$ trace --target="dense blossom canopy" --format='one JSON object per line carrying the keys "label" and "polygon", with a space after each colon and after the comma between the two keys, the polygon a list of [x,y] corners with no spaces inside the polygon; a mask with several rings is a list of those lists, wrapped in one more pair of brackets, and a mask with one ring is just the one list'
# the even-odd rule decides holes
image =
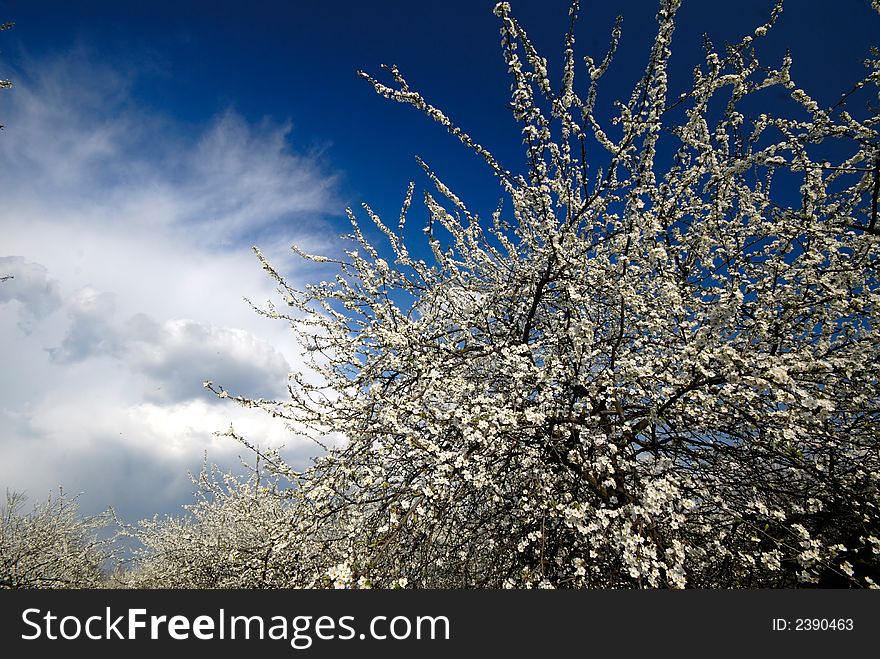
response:
{"label": "dense blossom canopy", "polygon": [[80,517],[76,501],[65,497],[63,493],[38,503],[29,512],[25,508],[25,499],[22,494],[8,493],[4,505],[0,510],[0,589],[37,588],[95,588],[105,582],[103,567],[113,557],[110,540],[98,538],[98,531],[109,522],[108,515],[85,518]]}

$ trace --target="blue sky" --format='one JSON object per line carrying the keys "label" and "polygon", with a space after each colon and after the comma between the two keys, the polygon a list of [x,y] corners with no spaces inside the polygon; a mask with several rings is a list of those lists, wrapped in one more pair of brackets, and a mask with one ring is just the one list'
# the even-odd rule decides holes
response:
{"label": "blue sky", "polygon": [[[285,327],[255,316],[241,299],[244,295],[258,302],[271,297],[273,288],[249,251],[254,243],[300,282],[315,274],[293,261],[286,248],[294,239],[311,252],[338,250],[344,207],[365,202],[394,218],[409,180],[426,183],[413,157],[420,154],[470,206],[484,212],[494,209],[499,193],[479,160],[415,110],[380,99],[355,71],[378,72],[380,63],[396,63],[416,88],[513,170],[520,166],[518,130],[506,109],[508,88],[491,1],[405,2],[150,2],[0,0],[0,21],[16,21],[14,30],[0,34],[0,78],[12,78],[16,87],[0,94],[0,176],[4,189],[0,218],[0,267],[17,277],[0,287],[0,484],[39,497],[58,485],[83,494],[83,505],[90,513],[112,504],[127,518],[175,510],[191,492],[186,470],[197,469],[206,450],[209,460],[234,465],[240,448],[210,433],[232,423],[260,445],[285,443],[291,460],[303,464],[314,449],[267,420],[206,396],[200,385],[205,378],[254,396],[283,395],[287,374],[302,363]],[[787,47],[793,54],[795,79],[822,103],[831,103],[858,78],[880,19],[867,0],[790,0],[773,34],[761,47],[762,62],[775,67]],[[619,56],[600,89],[600,108],[627,94],[642,71],[653,37],[655,2],[584,2],[577,32],[578,52],[602,57],[616,13],[625,15]],[[673,44],[672,93],[682,88],[700,58],[703,33],[719,44],[750,32],[768,16],[773,3],[763,0],[723,3],[685,0]],[[512,0],[513,10],[552,65],[558,63],[569,3],[562,0]]]}

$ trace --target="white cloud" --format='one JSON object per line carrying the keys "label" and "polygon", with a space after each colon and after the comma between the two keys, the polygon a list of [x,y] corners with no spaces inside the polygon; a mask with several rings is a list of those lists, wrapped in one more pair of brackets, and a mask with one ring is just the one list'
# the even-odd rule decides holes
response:
{"label": "white cloud", "polygon": [[0,483],[7,487],[25,491],[34,500],[61,486],[71,494],[82,493],[83,507],[94,512],[113,504],[122,517],[130,521],[159,512],[171,512],[182,503],[190,500],[193,489],[187,472],[197,472],[206,454],[209,461],[233,467],[239,466],[239,459],[250,460],[247,450],[227,437],[214,435],[233,424],[236,431],[262,447],[284,445],[286,457],[303,465],[316,449],[311,443],[294,443],[284,426],[266,417],[231,405],[220,405],[208,400],[190,400],[174,403],[132,402],[131,390],[108,391],[107,387],[89,385],[81,390],[52,391],[46,403],[35,407],[30,413],[11,418],[7,410],[0,410],[0,423],[14,432],[3,440],[3,459],[0,463]]}
{"label": "white cloud", "polygon": [[95,355],[116,355],[120,349],[119,343],[121,338],[113,330],[110,324],[110,319],[115,309],[115,295],[111,293],[101,292],[91,287],[85,287],[74,294],[67,304],[68,309],[69,325],[65,336],[59,347],[48,348],[51,360],[61,363],[67,363],[81,361]]}
{"label": "white cloud", "polygon": [[179,400],[195,397],[203,391],[202,382],[211,379],[237,394],[255,398],[272,398],[284,395],[290,367],[286,360],[274,347],[247,331],[231,328],[218,328],[188,320],[171,320],[158,327],[141,316],[131,320],[140,327],[133,335],[139,338],[132,344],[130,364],[165,386],[160,399]]}
{"label": "white cloud", "polygon": [[39,264],[27,262],[23,257],[11,256],[13,257],[0,257],[0,276],[7,278],[0,283],[0,304],[16,302],[18,306],[19,326],[24,332],[29,332],[35,323],[61,306],[61,299],[58,282],[50,279],[46,268]]}
{"label": "white cloud", "polygon": [[291,130],[290,123],[279,127],[265,121],[254,131],[235,113],[225,112],[202,137],[183,165],[188,171],[185,197],[209,201],[190,210],[188,231],[196,228],[220,241],[230,240],[263,228],[275,220],[304,212],[320,211],[326,202],[334,180],[317,176],[308,160],[291,155],[287,147],[287,139]]}
{"label": "white cloud", "polygon": [[4,351],[0,385],[0,486],[27,490],[35,499],[59,484],[71,491],[84,491],[84,508],[94,511],[111,504],[125,517],[168,511],[186,501],[192,489],[186,470],[198,469],[205,451],[209,460],[234,465],[241,447],[212,435],[232,423],[253,442],[265,447],[287,441],[289,454],[302,464],[316,447],[293,439],[283,427],[262,413],[207,396],[200,383],[208,378],[235,393],[264,398],[284,395],[288,371],[304,368],[287,326],[257,316],[242,300],[243,295],[259,302],[273,296],[274,287],[250,251],[251,241],[281,260],[294,239],[314,251],[335,251],[335,230],[326,218],[338,210],[333,179],[315,158],[291,148],[292,126],[265,121],[253,124],[228,109],[197,130],[138,107],[129,92],[135,76],[111,69],[89,54],[79,50],[49,62],[34,61],[15,75],[16,87],[6,95],[0,166],[5,192],[0,211],[0,274],[16,277],[0,284],[0,342]]}

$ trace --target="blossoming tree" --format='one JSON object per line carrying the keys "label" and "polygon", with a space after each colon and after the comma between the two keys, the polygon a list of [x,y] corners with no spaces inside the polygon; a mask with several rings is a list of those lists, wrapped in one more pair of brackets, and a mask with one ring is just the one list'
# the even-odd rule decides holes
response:
{"label": "blossoming tree", "polygon": [[76,501],[65,497],[63,493],[36,504],[30,512],[23,513],[25,497],[17,493],[7,493],[5,504],[0,510],[0,589],[41,588],[95,588],[104,583],[103,563],[113,557],[110,540],[98,538],[98,532],[109,523],[109,515],[81,518]]}
{"label": "blossoming tree", "polygon": [[294,566],[281,558],[285,529],[291,516],[277,478],[263,474],[256,468],[251,479],[223,473],[206,465],[194,482],[200,487],[199,500],[187,507],[188,516],[181,518],[168,517],[142,521],[136,526],[121,525],[121,534],[137,541],[133,558],[134,567],[121,570],[114,576],[114,584],[142,588],[279,588],[291,585]]}
{"label": "blossoming tree", "polygon": [[[679,0],[661,0],[657,32],[644,75],[607,125],[595,113],[598,84],[611,65],[621,31],[617,23],[604,59],[576,58],[573,35],[578,2],[572,1],[560,85],[504,1],[495,7],[526,159],[522,172],[511,171],[415,90],[394,66],[385,82],[362,73],[379,94],[421,110],[486,162],[503,190],[504,202],[490,218],[477,216],[426,163],[429,263],[412,254],[406,230],[415,184],[393,224],[365,205],[362,213],[349,212],[356,246],[342,258],[299,256],[337,268],[335,278],[297,290],[257,251],[290,310],[271,305],[261,313],[290,321],[319,378],[292,376],[289,401],[235,399],[320,434],[340,433],[346,441],[297,472],[271,452],[262,456],[277,477],[289,480],[284,515],[275,515],[265,560],[282,566],[285,585],[464,587],[759,587],[813,585],[873,586],[880,578],[880,374],[878,189],[880,181],[880,140],[877,111],[857,112],[858,97],[879,90],[880,55],[866,61],[867,75],[833,107],[823,107],[792,79],[790,57],[770,69],[760,64],[755,51],[781,13],[781,3],[754,33],[720,50],[710,45],[684,92],[669,89],[667,73]],[[784,91],[790,105],[754,115],[747,111],[768,87]],[[386,244],[372,245],[360,227],[363,219],[379,228]]]}

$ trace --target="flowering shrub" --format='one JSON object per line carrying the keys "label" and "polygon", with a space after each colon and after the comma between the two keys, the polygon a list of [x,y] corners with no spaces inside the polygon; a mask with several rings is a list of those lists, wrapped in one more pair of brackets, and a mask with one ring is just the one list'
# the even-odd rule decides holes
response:
{"label": "flowering shrub", "polygon": [[[431,263],[412,255],[403,236],[415,188],[412,183],[394,225],[365,205],[363,215],[388,241],[373,245],[350,210],[355,248],[339,259],[299,253],[302,258],[338,268],[335,278],[297,290],[257,251],[263,266],[277,282],[289,312],[271,306],[262,313],[290,321],[319,379],[293,376],[288,401],[228,397],[323,434],[340,433],[347,440],[300,473],[268,454],[269,469],[289,486],[268,491],[233,484],[194,509],[195,522],[169,521],[146,529],[157,584],[175,584],[182,564],[198,585],[384,587],[715,587],[872,586],[880,579],[880,432],[878,237],[879,117],[850,109],[857,95],[878,91],[880,54],[867,61],[867,76],[834,107],[823,107],[792,79],[790,57],[770,69],[759,64],[756,51],[782,10],[739,42],[708,53],[684,93],[670,92],[667,71],[678,0],[661,0],[657,33],[644,75],[607,126],[595,114],[598,84],[611,65],[621,31],[616,24],[604,59],[575,59],[573,30],[579,3],[573,0],[560,86],[504,1],[495,8],[512,85],[511,105],[521,127],[527,168],[514,174],[409,85],[394,66],[386,83],[362,73],[379,94],[423,111],[487,163],[506,198],[491,218],[479,217],[424,163]],[[790,107],[751,116],[743,109],[770,87],[786,92]],[[580,66],[587,79],[582,91],[574,82]]]}
{"label": "flowering shrub", "polygon": [[134,567],[118,575],[119,582],[128,587],[151,588],[260,588],[285,587],[294,577],[297,569],[282,535],[292,516],[274,478],[262,476],[257,470],[252,478],[244,479],[205,468],[196,481],[200,488],[200,496],[195,504],[186,506],[188,516],[181,518],[165,517],[142,521],[137,527],[124,529],[127,535],[137,540],[140,546],[135,551]]}
{"label": "flowering shrub", "polygon": [[61,494],[38,504],[28,513],[22,513],[25,501],[23,495],[12,493],[7,495],[0,520],[0,589],[34,588],[97,588],[104,578],[101,565],[112,557],[110,541],[98,539],[98,531],[107,525],[109,519],[105,516],[83,518],[79,516],[77,503]]}

